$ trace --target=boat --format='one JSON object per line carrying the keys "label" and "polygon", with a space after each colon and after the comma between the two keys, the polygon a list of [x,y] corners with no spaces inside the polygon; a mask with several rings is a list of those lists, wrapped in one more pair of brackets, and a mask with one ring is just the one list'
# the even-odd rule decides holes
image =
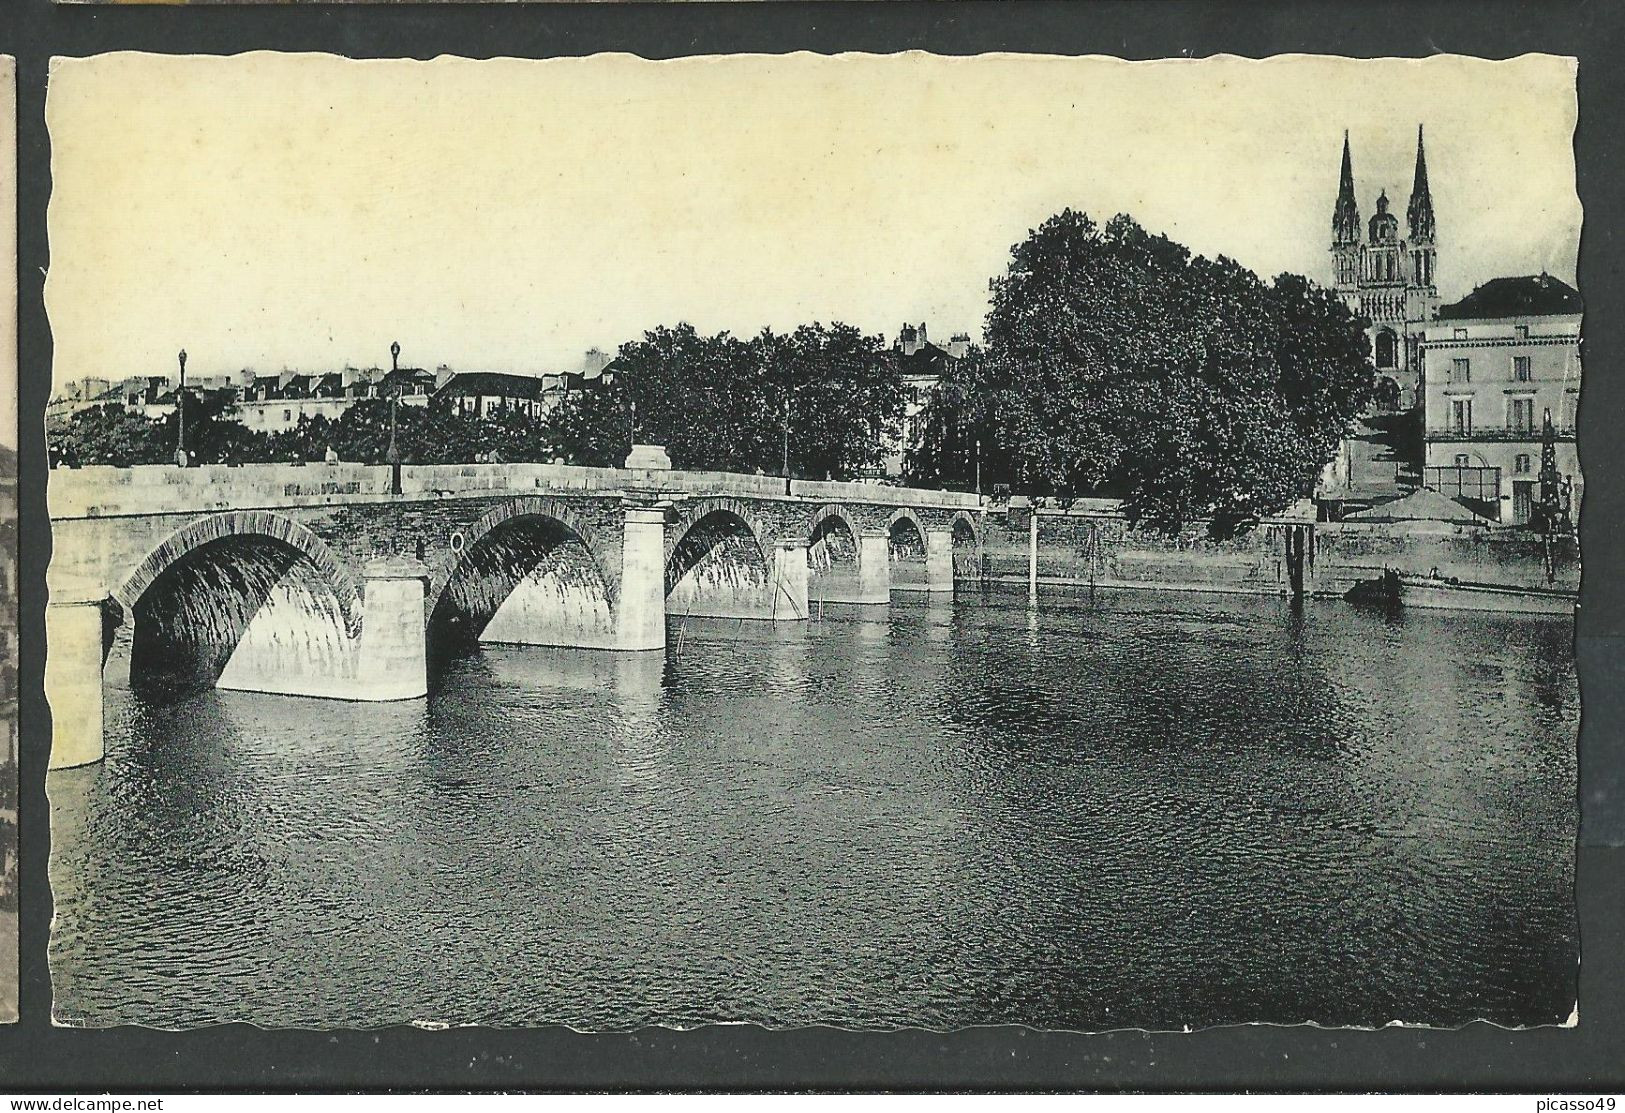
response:
{"label": "boat", "polygon": [[1427,609],[1491,611],[1503,613],[1572,615],[1578,602],[1577,592],[1568,589],[1531,587],[1466,582],[1453,577],[1427,576],[1385,570],[1379,577],[1357,583],[1343,596],[1351,602],[1370,605],[1399,606]]}

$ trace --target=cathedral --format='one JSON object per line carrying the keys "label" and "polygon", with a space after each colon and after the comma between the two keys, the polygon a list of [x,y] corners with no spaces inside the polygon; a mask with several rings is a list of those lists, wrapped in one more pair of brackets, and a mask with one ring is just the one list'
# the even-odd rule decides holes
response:
{"label": "cathedral", "polygon": [[1372,353],[1378,376],[1377,406],[1386,410],[1409,409],[1421,403],[1422,343],[1425,328],[1438,317],[1439,300],[1435,278],[1436,244],[1435,217],[1429,189],[1422,130],[1419,125],[1414,180],[1406,212],[1406,236],[1402,237],[1385,190],[1376,199],[1376,212],[1363,227],[1356,199],[1348,132],[1344,139],[1339,190],[1333,217],[1332,257],[1335,287],[1353,311],[1368,320]]}

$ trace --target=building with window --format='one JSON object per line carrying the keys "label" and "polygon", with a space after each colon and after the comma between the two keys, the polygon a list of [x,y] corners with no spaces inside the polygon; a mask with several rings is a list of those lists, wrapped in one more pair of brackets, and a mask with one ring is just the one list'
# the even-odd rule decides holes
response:
{"label": "building with window", "polygon": [[334,421],[359,400],[376,396],[383,372],[376,368],[347,368],[341,371],[317,373],[285,372],[275,375],[254,375],[243,388],[235,406],[234,417],[252,431],[272,434],[293,430],[305,418],[323,417]]}
{"label": "building with window", "polygon": [[890,353],[901,373],[904,389],[904,409],[901,436],[886,446],[882,467],[886,476],[899,476],[903,472],[908,452],[919,444],[923,433],[924,411],[938,385],[956,360],[963,359],[971,346],[968,334],[956,333],[945,348],[928,340],[927,325],[923,322],[918,325],[904,324]]}
{"label": "building with window", "polygon": [[1507,524],[1526,524],[1538,492],[1544,421],[1548,413],[1556,430],[1557,472],[1572,484],[1572,503],[1577,516],[1582,486],[1575,437],[1581,370],[1579,340],[1583,304],[1576,289],[1545,273],[1537,276],[1503,277],[1483,284],[1459,302],[1443,307],[1425,334],[1424,483]]}
{"label": "building with window", "polygon": [[452,374],[435,392],[434,401],[449,407],[458,413],[490,417],[500,412],[517,412],[533,418],[544,417],[556,400],[549,396],[549,380],[559,377],[490,372],[458,372]]}
{"label": "building with window", "polygon": [[1421,403],[1419,388],[1422,372],[1422,338],[1427,325],[1436,318],[1439,306],[1436,278],[1437,230],[1428,178],[1422,129],[1419,125],[1413,185],[1407,207],[1406,234],[1401,237],[1398,218],[1391,212],[1385,189],[1377,196],[1375,213],[1363,227],[1356,198],[1348,133],[1344,140],[1339,191],[1334,209],[1332,253],[1334,286],[1354,312],[1366,319],[1378,379],[1377,404],[1383,410],[1407,410]]}
{"label": "building with window", "polygon": [[582,390],[612,384],[615,378],[615,366],[602,350],[595,348],[586,351],[581,369],[530,374],[497,372],[444,372],[433,396],[434,404],[447,406],[459,413],[489,416],[504,411],[517,412],[536,419],[544,418],[567,397]]}

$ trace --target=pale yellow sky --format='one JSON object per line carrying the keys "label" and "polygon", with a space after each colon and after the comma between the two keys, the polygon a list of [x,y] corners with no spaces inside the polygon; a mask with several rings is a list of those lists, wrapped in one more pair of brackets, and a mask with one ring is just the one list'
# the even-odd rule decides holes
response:
{"label": "pale yellow sky", "polygon": [[1542,270],[1574,281],[1580,220],[1571,146],[1577,111],[1573,61],[1538,55],[1497,63],[1473,60],[1218,59],[1145,63],[1029,56],[741,56],[656,62],[611,55],[547,61],[365,61],[265,53],[227,58],[119,54],[53,63],[47,110],[53,151],[48,305],[56,348],[55,379],[167,372],[184,346],[193,372],[386,364],[392,339],[411,365],[526,370],[576,366],[587,346],[610,348],[662,322],[741,332],[837,318],[891,336],[905,320],[979,336],[991,279],[1027,230],[1069,204],[1103,219],[1120,210],[1206,254],[1227,253],[1266,276],[1292,269],[1324,281],[1343,130],[1350,129],[1362,218],[1385,187],[1401,217],[1410,190],[1417,123],[1426,124],[1443,296],[1450,301],[1493,276]]}

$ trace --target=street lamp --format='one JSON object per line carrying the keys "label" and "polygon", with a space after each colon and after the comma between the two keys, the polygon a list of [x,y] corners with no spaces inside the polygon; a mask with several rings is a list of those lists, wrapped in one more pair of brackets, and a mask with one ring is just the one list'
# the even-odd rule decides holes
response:
{"label": "street lamp", "polygon": [[791,495],[791,477],[789,463],[789,434],[791,415],[791,406],[792,392],[790,386],[787,382],[784,404],[783,433],[782,468],[785,481],[785,495]]}
{"label": "street lamp", "polygon": [[979,503],[982,492],[980,446],[980,438],[978,437],[974,440],[975,480],[975,492],[978,497]]}
{"label": "street lamp", "polygon": [[185,371],[188,353],[183,349],[178,353],[179,371],[179,385],[177,389],[177,445],[174,459],[178,467],[188,467],[188,459],[185,443]]}
{"label": "street lamp", "polygon": [[391,376],[395,381],[390,396],[390,425],[389,440],[386,452],[386,461],[391,465],[391,494],[398,495],[402,493],[401,480],[401,459],[397,441],[397,413],[401,386],[398,376],[398,357],[401,349],[398,341],[391,343],[392,371]]}

